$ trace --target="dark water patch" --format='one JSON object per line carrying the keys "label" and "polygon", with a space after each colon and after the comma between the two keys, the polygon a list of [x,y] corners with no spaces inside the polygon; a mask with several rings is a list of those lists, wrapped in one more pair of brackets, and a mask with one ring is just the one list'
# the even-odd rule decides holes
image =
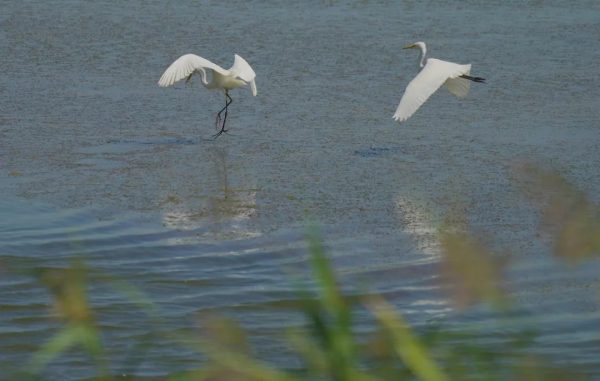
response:
{"label": "dark water patch", "polygon": [[95,146],[91,146],[79,149],[78,152],[89,154],[124,154],[154,147],[167,146],[193,145],[198,144],[198,140],[174,137],[163,137],[159,138],[122,139],[108,139],[105,144]]}
{"label": "dark water patch", "polygon": [[115,140],[113,139],[107,140],[107,144],[111,145],[122,146],[143,146],[150,145],[148,146],[161,145],[191,145],[198,144],[198,140],[184,138],[170,137],[163,137],[161,138],[153,138],[131,139],[127,139]]}
{"label": "dark water patch", "polygon": [[378,147],[371,147],[363,149],[355,150],[354,155],[365,158],[377,157],[390,155],[395,154],[401,152],[400,148]]}
{"label": "dark water patch", "polygon": [[95,167],[102,170],[111,170],[124,167],[124,165],[121,161],[107,159],[101,158],[85,158],[80,160],[76,163],[81,165]]}

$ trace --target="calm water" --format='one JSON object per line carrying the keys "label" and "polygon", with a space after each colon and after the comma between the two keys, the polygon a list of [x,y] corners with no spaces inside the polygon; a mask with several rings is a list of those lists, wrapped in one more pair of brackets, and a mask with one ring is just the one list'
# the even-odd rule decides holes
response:
{"label": "calm water", "polygon": [[[595,201],[600,202],[599,50],[600,8],[596,2],[533,1],[529,2],[321,2],[144,2],[8,1],[0,6],[0,47],[3,53],[0,80],[0,258],[5,262],[28,260],[41,266],[57,266],[76,256],[84,256],[97,269],[129,279],[151,295],[175,329],[195,326],[202,311],[225,310],[249,329],[263,359],[294,366],[272,333],[303,320],[267,306],[294,297],[294,277],[307,274],[303,224],[308,217],[321,222],[329,251],[349,291],[368,288],[386,294],[416,324],[445,319],[450,325],[468,321],[487,322],[483,312],[456,316],[436,288],[437,243],[433,233],[445,214],[461,209],[475,230],[494,246],[514,253],[516,265],[511,275],[525,326],[535,316],[545,323],[535,347],[540,353],[600,375],[596,354],[600,350],[597,266],[565,268],[546,259],[549,245],[536,235],[537,214],[513,182],[512,165],[526,159],[553,165]],[[25,364],[33,349],[53,332],[54,324],[47,319],[49,298],[31,279],[4,273],[0,279],[0,370]],[[228,119],[232,134],[210,142],[215,116],[224,101],[222,94],[205,91],[198,82],[165,90],[155,84],[166,67],[181,54],[193,52],[229,68],[235,52],[246,58],[257,72],[258,97],[236,90]],[[391,118],[406,84],[416,73],[417,53],[399,49],[417,40],[427,41],[431,56],[473,65],[472,74],[487,78],[487,85],[473,86],[468,98],[460,102],[443,90],[434,96],[401,128]],[[148,330],[142,318],[125,299],[100,286],[91,290],[111,353],[121,359]],[[136,373],[151,376],[197,365],[197,357],[160,342],[149,351]],[[76,378],[86,374],[85,360],[69,355],[52,365],[48,379]]]}

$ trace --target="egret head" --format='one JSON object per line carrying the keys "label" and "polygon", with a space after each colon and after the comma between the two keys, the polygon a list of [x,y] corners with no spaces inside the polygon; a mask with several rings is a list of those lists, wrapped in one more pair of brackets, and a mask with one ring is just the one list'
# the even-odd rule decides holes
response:
{"label": "egret head", "polygon": [[415,48],[419,49],[423,51],[425,50],[425,43],[423,42],[415,42],[415,43],[407,45],[408,46],[403,47],[403,49],[410,49]]}

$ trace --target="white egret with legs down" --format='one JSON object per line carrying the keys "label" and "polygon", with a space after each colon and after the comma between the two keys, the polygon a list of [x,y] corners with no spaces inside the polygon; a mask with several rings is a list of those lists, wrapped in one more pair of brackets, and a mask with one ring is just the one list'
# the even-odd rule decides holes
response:
{"label": "white egret with legs down", "polygon": [[[234,63],[232,67],[227,70],[215,64],[208,60],[193,54],[187,54],[182,56],[172,63],[165,71],[158,82],[158,86],[165,87],[170,86],[185,78],[188,83],[193,74],[200,74],[203,85],[208,89],[219,89],[224,90],[225,96],[225,106],[218,112],[215,123],[215,128],[219,131],[212,137],[215,138],[228,131],[225,127],[229,105],[233,102],[229,94],[229,90],[244,86],[249,85],[251,91],[253,96],[257,96],[257,90],[255,80],[256,75],[254,71],[245,59],[236,54],[234,56]],[[207,75],[207,71],[211,73],[210,81]]]}

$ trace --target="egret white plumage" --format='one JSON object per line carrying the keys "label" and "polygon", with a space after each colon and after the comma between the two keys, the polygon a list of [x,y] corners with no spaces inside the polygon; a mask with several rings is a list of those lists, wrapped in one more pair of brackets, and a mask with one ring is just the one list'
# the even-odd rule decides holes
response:
{"label": "egret white plumage", "polygon": [[417,75],[408,85],[402,97],[398,107],[392,118],[401,123],[406,120],[440,87],[445,84],[448,90],[453,94],[459,98],[464,98],[468,93],[471,81],[481,83],[485,82],[484,78],[470,76],[471,64],[467,64],[463,65],[432,58],[425,58],[427,49],[424,42],[417,42],[406,46],[402,49],[418,48],[421,52],[419,66],[421,70]]}
{"label": "egret white plumage", "polygon": [[[228,131],[225,127],[229,105],[233,102],[229,94],[229,90],[244,86],[249,85],[251,91],[253,96],[257,96],[257,90],[255,80],[256,75],[254,71],[245,59],[236,54],[234,56],[234,64],[230,69],[226,70],[208,60],[193,54],[187,54],[182,56],[172,63],[165,71],[158,82],[158,86],[165,87],[170,86],[186,77],[186,84],[191,78],[193,74],[200,74],[203,85],[208,89],[220,89],[224,90],[225,96],[225,106],[221,109],[217,115],[215,123],[215,129],[220,129],[213,137],[215,138]],[[207,77],[207,71],[211,73],[210,81]],[[220,116],[224,111],[224,117]]]}

